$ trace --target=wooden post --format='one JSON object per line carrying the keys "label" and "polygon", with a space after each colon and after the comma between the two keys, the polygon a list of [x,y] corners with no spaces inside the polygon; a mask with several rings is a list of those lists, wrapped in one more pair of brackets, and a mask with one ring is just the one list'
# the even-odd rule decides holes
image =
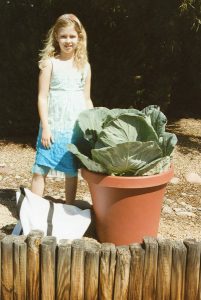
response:
{"label": "wooden post", "polygon": [[170,299],[171,291],[170,293],[171,275],[172,254],[172,246],[170,241],[168,240],[158,240],[158,269],[157,278],[156,295],[156,299],[159,300],[168,300]]}
{"label": "wooden post", "polygon": [[200,262],[200,270],[199,283],[198,289],[197,300],[200,300],[201,298],[201,260]]}
{"label": "wooden post", "polygon": [[99,279],[99,299],[104,300],[112,300],[113,298],[113,292],[114,280],[116,261],[116,248],[114,244],[106,243],[102,243],[101,246],[100,266]]}
{"label": "wooden post", "polygon": [[156,289],[156,283],[157,269],[158,249],[158,244],[155,238],[146,238],[144,239],[145,253],[144,273],[143,286],[143,300],[153,300],[155,299]]}
{"label": "wooden post", "polygon": [[193,299],[197,299],[198,293],[199,280],[200,260],[201,244],[197,241],[188,239],[190,240],[184,240],[184,243],[187,248],[187,255],[186,268],[185,289],[185,300]]}
{"label": "wooden post", "polygon": [[128,300],[133,300],[133,299],[137,300],[141,300],[142,298],[142,291],[143,279],[144,259],[145,252],[141,245],[139,244],[131,244],[130,247],[131,257],[130,270],[129,285]]}
{"label": "wooden post", "polygon": [[12,236],[6,236],[1,242],[1,286],[2,284],[1,291],[1,300],[13,300],[13,243],[14,237]]}
{"label": "wooden post", "polygon": [[129,248],[128,246],[118,246],[117,249],[117,258],[115,275],[114,294],[114,299],[117,300],[124,300],[128,298],[128,288],[129,282],[130,262],[131,257],[130,253]]}
{"label": "wooden post", "polygon": [[99,273],[99,261],[100,249],[100,245],[97,241],[89,240],[90,241],[86,241],[85,248],[85,258],[84,279],[84,298],[88,300],[97,300],[98,298],[98,293]]}
{"label": "wooden post", "polygon": [[70,275],[71,269],[71,241],[67,240],[60,240],[57,251],[57,268],[56,289],[56,299],[59,300],[70,300],[70,283],[71,277],[70,279],[71,273]]}
{"label": "wooden post", "polygon": [[2,284],[1,275],[1,264],[2,266],[1,259],[1,240],[7,235],[1,232],[0,233],[0,298],[1,296],[1,288]]}
{"label": "wooden post", "polygon": [[41,300],[54,300],[55,298],[55,256],[56,242],[56,238],[52,236],[47,236],[42,239],[41,244]]}
{"label": "wooden post", "polygon": [[32,300],[36,300],[40,299],[40,259],[39,250],[43,233],[43,232],[38,230],[34,230],[28,235],[26,240],[27,244],[27,299]]}
{"label": "wooden post", "polygon": [[14,288],[14,300],[26,300],[26,275],[27,257],[27,245],[25,242],[25,236],[16,236],[14,239]]}
{"label": "wooden post", "polygon": [[74,240],[72,244],[72,253],[71,272],[71,284],[70,295],[70,299],[81,300],[85,299],[84,298],[84,247],[85,243],[84,240]]}
{"label": "wooden post", "polygon": [[186,260],[186,256],[187,250],[183,243],[184,242],[175,241],[174,243],[173,241],[172,256],[172,265],[171,284],[171,300],[184,300],[184,294],[185,280]]}

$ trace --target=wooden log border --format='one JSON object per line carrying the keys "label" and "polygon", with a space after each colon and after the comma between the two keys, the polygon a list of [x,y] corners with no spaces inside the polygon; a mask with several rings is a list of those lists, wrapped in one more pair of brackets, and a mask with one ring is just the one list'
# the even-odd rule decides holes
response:
{"label": "wooden log border", "polygon": [[77,240],[61,240],[57,242],[55,237],[43,237],[43,233],[39,231],[33,231],[26,237],[0,234],[0,300],[7,300],[50,300],[87,300],[162,300],[201,300],[201,242],[191,239],[180,241],[163,240],[147,237],[142,244],[136,244],[118,246],[108,243],[99,244],[96,240],[88,238]]}

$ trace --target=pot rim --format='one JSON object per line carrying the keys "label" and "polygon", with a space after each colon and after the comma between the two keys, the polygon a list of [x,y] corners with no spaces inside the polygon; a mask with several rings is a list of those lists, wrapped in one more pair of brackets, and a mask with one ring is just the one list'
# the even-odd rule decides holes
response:
{"label": "pot rim", "polygon": [[85,168],[81,168],[81,174],[84,179],[89,183],[98,184],[102,186],[108,187],[125,188],[142,188],[158,186],[163,185],[168,183],[173,176],[174,174],[174,168],[172,163],[169,169],[169,170],[162,173],[148,176],[118,176],[104,175],[106,174],[92,172]]}

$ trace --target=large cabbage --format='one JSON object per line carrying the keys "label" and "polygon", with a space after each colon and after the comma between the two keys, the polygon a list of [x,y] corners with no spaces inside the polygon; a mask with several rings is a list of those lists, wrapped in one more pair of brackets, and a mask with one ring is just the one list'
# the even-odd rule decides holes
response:
{"label": "large cabbage", "polygon": [[69,144],[68,149],[80,160],[81,164],[91,171],[112,175],[121,176],[133,176],[152,175],[157,174],[169,169],[171,162],[171,156],[177,141],[175,134],[165,132],[165,128],[167,121],[166,117],[160,110],[158,106],[151,105],[141,111],[134,109],[114,109],[110,110],[104,107],[96,108],[84,111],[79,116],[75,129],[77,140],[74,144]]}

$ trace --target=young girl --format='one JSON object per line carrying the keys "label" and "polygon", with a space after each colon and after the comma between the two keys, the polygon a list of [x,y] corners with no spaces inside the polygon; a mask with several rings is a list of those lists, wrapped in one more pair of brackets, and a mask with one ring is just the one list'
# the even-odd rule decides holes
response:
{"label": "young girl", "polygon": [[66,204],[73,204],[75,198],[77,186],[77,169],[74,162],[72,154],[67,149],[67,144],[71,143],[75,122],[80,112],[88,108],[93,107],[90,95],[91,70],[88,62],[86,45],[87,39],[85,30],[77,17],[72,14],[64,14],[57,19],[53,27],[49,30],[45,46],[41,53],[41,59],[39,63],[40,72],[39,77],[38,108],[40,119],[40,124],[36,147],[37,149],[35,162],[33,166],[33,175],[31,188],[32,192],[42,196],[44,191],[46,177],[49,171],[53,169],[65,173]]}

